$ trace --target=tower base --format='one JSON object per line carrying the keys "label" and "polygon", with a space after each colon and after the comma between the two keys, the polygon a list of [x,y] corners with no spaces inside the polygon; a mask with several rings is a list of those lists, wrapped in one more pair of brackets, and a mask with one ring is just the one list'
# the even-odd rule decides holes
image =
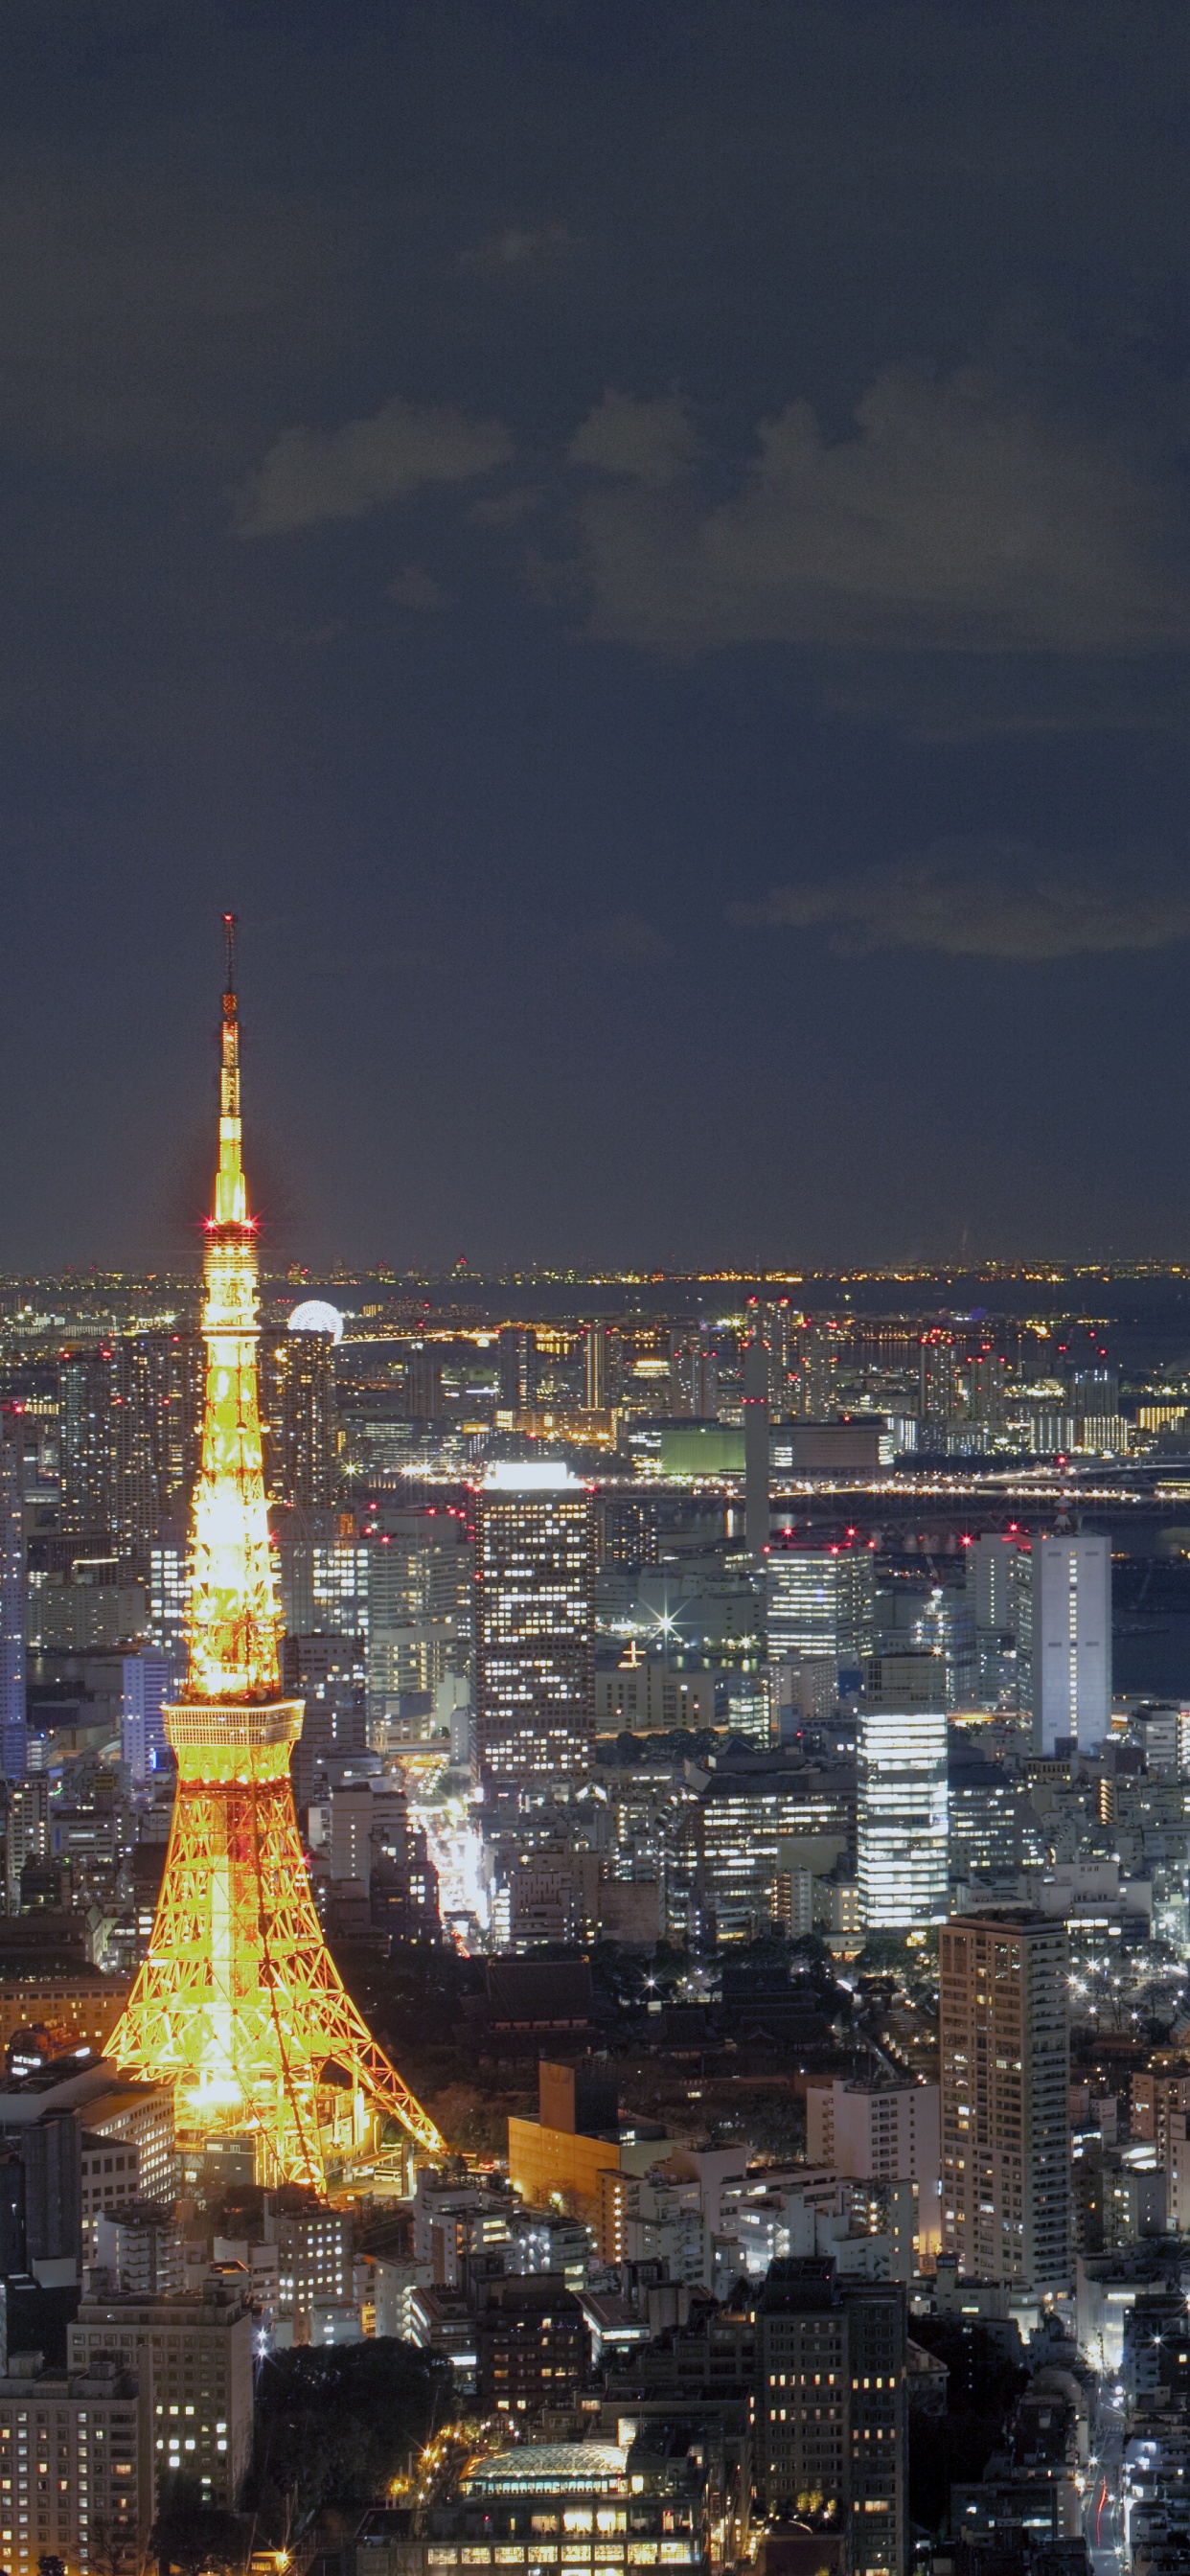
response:
{"label": "tower base", "polygon": [[329,2164],[363,2156],[392,2122],[430,2156],[444,2151],[439,2134],[373,2038],[342,1985],[315,1910],[295,1815],[288,1763],[303,1717],[301,1702],[260,1706],[178,1705],[163,1712],[178,1762],[178,1780],[168,1853],[150,1949],[107,2050],[123,2072],[147,2081],[174,2081],[177,2135],[192,2144],[215,2138],[252,2138],[257,2179],[264,2183],[297,2182],[324,2192]]}

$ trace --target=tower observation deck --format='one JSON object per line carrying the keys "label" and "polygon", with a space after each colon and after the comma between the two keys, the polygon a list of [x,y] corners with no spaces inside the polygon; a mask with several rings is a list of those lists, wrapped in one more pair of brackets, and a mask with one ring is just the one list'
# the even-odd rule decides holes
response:
{"label": "tower observation deck", "polygon": [[278,1614],[270,1562],[257,1384],[257,1221],[249,1214],[241,1148],[239,1025],[234,972],[234,917],[227,915],[228,972],[222,1007],[218,1165],[204,1258],[206,1371],[201,1456],[193,1503],[188,1675],[185,1696],[164,1711],[166,1735],[177,1759],[177,1788],[164,1876],[149,1951],[107,2050],[124,2072],[149,2081],[174,2080],[177,2133],[186,2142],[239,2135],[253,2140],[258,2181],[325,2187],[328,2158],[360,2156],[389,2121],[431,2155],[443,2151],[439,2134],[376,2042],[342,1986],[314,1906],[293,1803],[289,1756],[303,1724],[303,1704],[282,1698]]}

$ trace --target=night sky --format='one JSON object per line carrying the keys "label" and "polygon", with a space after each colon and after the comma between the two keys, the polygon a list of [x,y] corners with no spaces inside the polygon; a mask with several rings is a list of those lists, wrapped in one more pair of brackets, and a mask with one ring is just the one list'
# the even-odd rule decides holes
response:
{"label": "night sky", "polygon": [[240,911],[248,1142],[277,1257],[409,1265],[803,1263],[1027,1255],[1190,1256],[1186,1003],[1190,926],[1190,61],[1185,6],[850,0],[768,7],[745,0],[285,0],[285,6],[10,0],[0,38],[0,821],[3,861],[0,1270],[186,1259],[207,1174],[223,906]]}

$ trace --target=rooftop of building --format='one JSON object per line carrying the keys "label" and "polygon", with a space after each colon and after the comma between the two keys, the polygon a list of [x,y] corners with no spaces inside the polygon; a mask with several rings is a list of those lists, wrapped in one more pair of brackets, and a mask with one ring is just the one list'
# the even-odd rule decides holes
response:
{"label": "rooftop of building", "polygon": [[120,2075],[112,2059],[88,2054],[82,2059],[77,2053],[53,2060],[20,2079],[0,2085],[0,2130],[31,2126],[48,2111],[85,2109],[102,2099],[125,2098],[131,2108],[157,2097],[170,2100],[173,2089],[167,2084],[156,2085],[134,2082]]}
{"label": "rooftop of building", "polygon": [[471,2496],[514,2492],[571,2493],[615,2493],[625,2491],[628,2448],[607,2442],[592,2441],[583,2443],[527,2443],[484,2460],[462,2481],[462,2492]]}

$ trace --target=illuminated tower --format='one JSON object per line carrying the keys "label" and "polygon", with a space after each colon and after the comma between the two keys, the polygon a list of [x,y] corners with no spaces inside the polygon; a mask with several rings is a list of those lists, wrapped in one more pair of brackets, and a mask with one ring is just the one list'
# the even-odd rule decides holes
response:
{"label": "illuminated tower", "polygon": [[256,1222],[248,1213],[241,1154],[238,1028],[231,917],[227,915],[228,988],[223,997],[219,1157],[212,1216],[206,1222],[204,1337],[207,1355],[201,1456],[193,1503],[189,1662],[185,1698],[162,1713],[179,1769],[171,1836],[151,1947],[107,2051],[126,2073],[152,2081],[174,2078],[177,2128],[182,2138],[252,2135],[259,2180],[324,2186],[326,2154],[359,2151],[376,2119],[394,2119],[424,2150],[440,2151],[439,2135],[383,2054],[343,1989],[315,1913],[295,1817],[288,1761],[302,1724],[303,1704],[282,1698],[278,1616],[271,1573],[258,1406]]}

